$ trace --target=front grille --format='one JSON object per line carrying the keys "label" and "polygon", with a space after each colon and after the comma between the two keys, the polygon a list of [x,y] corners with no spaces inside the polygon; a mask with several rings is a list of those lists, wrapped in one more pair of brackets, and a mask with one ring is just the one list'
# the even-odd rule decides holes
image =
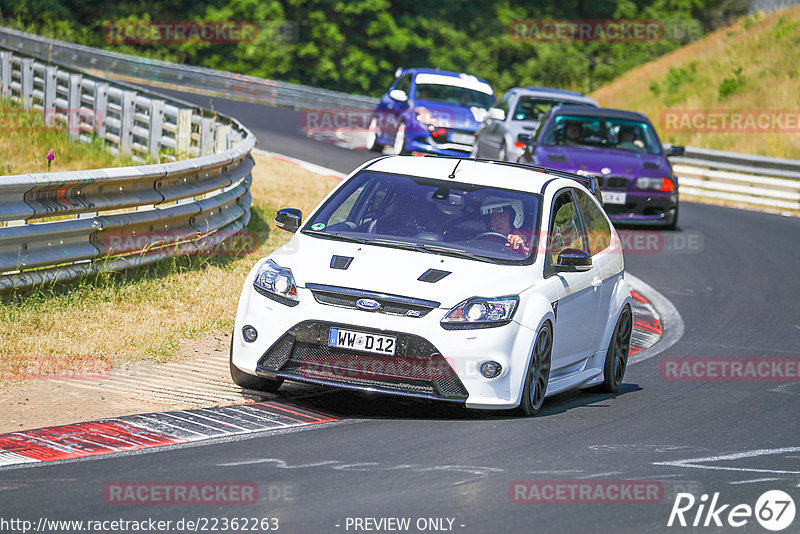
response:
{"label": "front grille", "polygon": [[[285,334],[262,356],[257,365],[257,371],[290,379],[320,381],[358,388],[370,388],[392,393],[401,393],[445,400],[462,401],[468,397],[468,393],[453,369],[436,347],[420,336],[396,332],[379,331],[358,326],[336,324],[318,321],[305,321],[296,325]],[[333,327],[397,337],[396,354],[392,356],[382,355],[327,346],[328,334]]]}
{"label": "front grille", "polygon": [[627,188],[629,184],[629,179],[624,177],[608,177],[606,180],[606,187],[609,189],[620,189]]}
{"label": "front grille", "polygon": [[362,310],[372,313],[379,313],[391,315],[420,318],[426,315],[432,310],[439,307],[440,303],[426,300],[341,287],[316,284],[307,284],[306,288],[310,289],[316,301],[321,304],[361,310],[356,304],[360,299],[369,299],[377,301],[381,306],[376,310]]}

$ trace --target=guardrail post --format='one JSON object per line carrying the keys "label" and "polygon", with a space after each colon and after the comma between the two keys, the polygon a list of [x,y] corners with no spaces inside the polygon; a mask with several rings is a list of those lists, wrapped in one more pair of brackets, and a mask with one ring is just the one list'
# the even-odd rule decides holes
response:
{"label": "guardrail post", "polygon": [[133,137],[132,132],[134,121],[136,91],[123,91],[120,116],[120,154],[130,155],[132,152],[132,147]]}
{"label": "guardrail post", "polygon": [[22,101],[25,109],[30,109],[32,105],[33,77],[34,77],[33,66],[33,59],[27,58],[23,58],[21,61],[21,77]]}
{"label": "guardrail post", "polygon": [[177,117],[176,150],[177,154],[187,154],[191,145],[192,113],[192,109],[179,109]]}
{"label": "guardrail post", "polygon": [[214,144],[213,128],[214,120],[211,118],[202,117],[200,123],[200,155],[203,156],[213,154]]}
{"label": "guardrail post", "polygon": [[159,152],[161,139],[163,132],[163,122],[165,102],[162,100],[154,100],[150,100],[149,119],[148,144],[148,151],[150,155],[157,156]]}
{"label": "guardrail post", "polygon": [[10,85],[12,74],[12,53],[7,51],[2,51],[0,54],[0,94],[4,98],[11,98],[10,89]]}
{"label": "guardrail post", "polygon": [[56,89],[57,85],[57,76],[58,68],[54,66],[46,66],[44,75],[43,102],[44,109],[43,114],[44,123],[48,126],[55,126],[56,120],[56,107],[55,103],[57,93]]}
{"label": "guardrail post", "polygon": [[230,125],[226,125],[217,123],[216,127],[215,138],[215,151],[216,153],[224,151],[231,147],[230,136],[232,130]]}
{"label": "guardrail post", "polygon": [[108,102],[108,83],[95,83],[94,102],[94,127],[96,135],[105,141],[106,134],[106,122]]}
{"label": "guardrail post", "polygon": [[80,110],[81,106],[81,95],[82,75],[78,74],[70,74],[69,80],[68,93],[67,126],[69,135],[77,140],[80,134],[81,114]]}

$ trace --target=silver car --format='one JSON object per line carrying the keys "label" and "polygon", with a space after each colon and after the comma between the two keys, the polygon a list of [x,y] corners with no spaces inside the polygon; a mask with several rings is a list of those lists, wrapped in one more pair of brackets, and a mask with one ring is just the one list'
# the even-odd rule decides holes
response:
{"label": "silver car", "polygon": [[564,103],[600,107],[596,101],[580,93],[558,89],[528,86],[510,89],[496,105],[488,111],[488,115],[477,135],[477,139],[472,152],[473,157],[515,162],[523,152],[525,146],[537,129],[544,114],[557,104]]}

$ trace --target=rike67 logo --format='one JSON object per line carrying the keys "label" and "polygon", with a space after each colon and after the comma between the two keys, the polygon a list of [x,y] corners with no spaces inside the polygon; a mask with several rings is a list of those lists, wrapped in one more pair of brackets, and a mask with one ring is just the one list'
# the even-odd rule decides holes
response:
{"label": "rike67 logo", "polygon": [[715,492],[709,501],[709,494],[704,494],[698,499],[690,493],[677,493],[667,524],[668,527],[676,526],[687,527],[718,527],[737,528],[750,524],[754,518],[764,528],[771,531],[782,531],[793,523],[796,511],[794,500],[786,492],[779,490],[770,490],[762,494],[756,501],[754,506],[743,503],[734,505],[720,502],[720,492]]}

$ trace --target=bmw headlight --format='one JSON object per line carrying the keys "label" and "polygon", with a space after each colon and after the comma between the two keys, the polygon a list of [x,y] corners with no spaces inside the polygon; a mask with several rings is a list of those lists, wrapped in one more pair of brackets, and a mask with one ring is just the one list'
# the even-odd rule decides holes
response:
{"label": "bmw headlight", "polygon": [[636,179],[635,185],[638,189],[664,191],[674,191],[674,182],[669,178],[647,177],[641,177]]}
{"label": "bmw headlight", "polygon": [[462,329],[483,328],[501,326],[509,323],[513,317],[520,300],[516,295],[496,298],[484,298],[474,297],[461,302],[450,310],[441,321],[442,327],[446,329]]}
{"label": "bmw headlight", "polygon": [[271,299],[286,305],[293,306],[297,305],[299,301],[296,284],[291,270],[287,268],[281,267],[271,260],[267,260],[259,269],[253,282],[254,288],[257,292]]}

